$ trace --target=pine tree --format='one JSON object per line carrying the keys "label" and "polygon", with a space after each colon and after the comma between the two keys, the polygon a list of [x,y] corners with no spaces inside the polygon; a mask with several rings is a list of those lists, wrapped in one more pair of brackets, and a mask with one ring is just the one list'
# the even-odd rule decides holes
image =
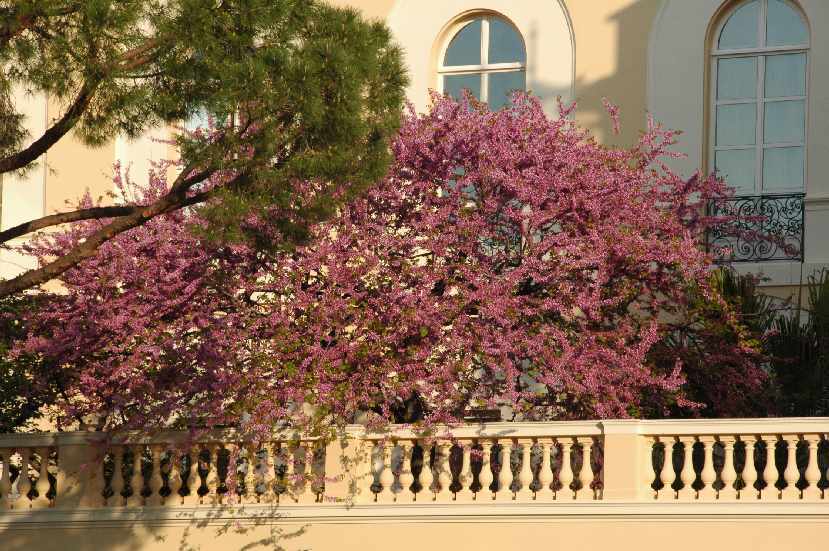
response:
{"label": "pine tree", "polygon": [[[0,243],[58,224],[91,219],[107,219],[102,230],[60,257],[8,281],[0,281],[0,297],[37,286],[96,253],[103,242],[154,217],[186,206],[206,204],[207,234],[221,240],[255,240],[270,246],[289,246],[306,239],[308,225],[331,215],[335,207],[383,176],[389,159],[388,139],[398,127],[406,79],[400,52],[383,23],[363,21],[355,10],[334,8],[312,0],[0,0],[0,174],[28,169],[70,131],[88,145],[100,145],[120,134],[135,136],[153,127],[179,122],[199,112],[210,113],[218,130],[207,139],[199,133],[178,138],[185,168],[164,196],[147,205],[103,205],[46,216],[0,232]],[[39,136],[27,136],[24,118],[12,103],[12,90],[17,87],[45,95],[63,105],[63,113]],[[265,217],[279,227],[279,236],[255,236],[243,221]],[[221,186],[201,191],[199,185],[220,170],[231,174]],[[324,186],[313,203],[301,200],[303,181]]]}

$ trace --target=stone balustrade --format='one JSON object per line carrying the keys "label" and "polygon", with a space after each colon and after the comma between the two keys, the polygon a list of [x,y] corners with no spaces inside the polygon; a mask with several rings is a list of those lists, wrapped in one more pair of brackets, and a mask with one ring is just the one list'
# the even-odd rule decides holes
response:
{"label": "stone balustrade", "polygon": [[496,423],[440,429],[427,436],[399,426],[386,433],[369,433],[359,426],[348,427],[344,438],[328,443],[278,434],[269,442],[249,442],[233,431],[214,432],[194,439],[183,433],[169,432],[106,443],[105,434],[92,432],[0,435],[0,519],[7,510],[54,509],[60,510],[243,507],[248,505],[286,507],[353,505],[391,509],[406,504],[435,504],[447,507],[525,504],[674,503],[814,502],[829,505],[827,471],[829,418],[796,419],[544,422],[534,423]]}

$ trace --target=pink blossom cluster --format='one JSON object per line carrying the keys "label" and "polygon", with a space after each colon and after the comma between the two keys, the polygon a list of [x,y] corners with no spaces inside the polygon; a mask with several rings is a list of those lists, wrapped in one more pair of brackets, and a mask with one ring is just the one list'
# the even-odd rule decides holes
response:
{"label": "pink blossom cluster", "polygon": [[[728,193],[724,183],[712,177],[681,178],[661,162],[672,154],[674,134],[652,123],[636,145],[629,149],[604,148],[569,118],[571,107],[549,119],[535,98],[516,94],[512,108],[493,113],[469,99],[458,101],[436,96],[432,108],[421,116],[410,110],[392,147],[395,159],[387,177],[328,221],[316,225],[307,246],[262,249],[252,244],[219,243],[203,238],[198,208],[167,214],[108,242],[97,256],[63,275],[64,290],[46,308],[29,314],[33,335],[18,351],[37,354],[69,374],[63,407],[69,414],[105,413],[108,427],[243,425],[246,430],[264,433],[286,421],[313,430],[349,423],[361,412],[375,411],[388,420],[395,406],[414,396],[424,407],[426,422],[458,420],[471,409],[504,406],[538,418],[621,417],[690,406],[681,352],[662,344],[689,316],[688,294],[694,288],[707,295],[711,260],[699,243],[708,223],[703,205]],[[758,389],[764,377],[746,345],[717,340],[715,353],[732,367],[742,393]],[[68,248],[104,222],[84,222],[32,242],[30,249],[43,259]],[[119,174],[115,182],[139,202],[165,192],[170,165],[161,164],[146,187],[130,183]],[[278,241],[280,232],[266,218],[247,221],[263,236]]]}

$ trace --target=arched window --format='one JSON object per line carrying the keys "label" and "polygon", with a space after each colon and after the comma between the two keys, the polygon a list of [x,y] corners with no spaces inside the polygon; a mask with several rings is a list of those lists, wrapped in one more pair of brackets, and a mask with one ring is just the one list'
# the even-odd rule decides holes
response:
{"label": "arched window", "polygon": [[488,103],[492,110],[503,108],[509,102],[509,94],[514,90],[526,90],[526,53],[523,39],[514,26],[503,18],[487,15],[465,20],[455,26],[454,31],[440,58],[438,73],[442,92],[457,98],[461,95],[462,90],[467,89],[480,100]]}
{"label": "arched window", "polygon": [[805,17],[792,2],[785,0],[750,0],[737,3],[725,17],[714,37],[712,48],[712,124],[710,141],[713,167],[741,195],[762,195],[803,191],[805,179],[806,111],[807,107],[807,73],[809,34]]}

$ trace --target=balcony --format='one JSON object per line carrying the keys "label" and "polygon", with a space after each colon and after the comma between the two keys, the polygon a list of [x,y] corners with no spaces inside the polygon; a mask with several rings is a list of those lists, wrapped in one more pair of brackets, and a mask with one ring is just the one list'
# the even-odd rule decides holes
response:
{"label": "balcony", "polygon": [[458,522],[475,524],[466,541],[518,542],[538,543],[538,535],[558,533],[559,541],[573,546],[604,542],[614,549],[641,548],[643,532],[662,533],[674,549],[686,549],[703,529],[707,537],[756,542],[753,549],[794,549],[797,542],[809,546],[820,530],[829,528],[828,418],[792,418],[786,419],[557,422],[466,425],[426,436],[400,426],[383,435],[350,426],[343,439],[326,444],[289,434],[276,434],[270,442],[248,442],[232,430],[207,434],[195,440],[177,431],[107,443],[105,434],[93,432],[0,435],[0,541],[5,549],[108,549],[122,543],[125,549],[165,549],[185,541],[193,548],[241,548],[278,528],[280,545],[297,540],[286,548],[389,549],[420,549],[429,529],[451,540],[464,532]]}
{"label": "balcony", "polygon": [[[747,196],[739,196],[709,204],[709,215],[717,217],[735,217],[736,221],[723,224],[710,230],[708,236],[708,245],[720,262],[748,262],[791,261],[802,262],[804,258],[804,238],[805,224],[804,193],[790,194]],[[726,251],[724,255],[719,252]]]}

